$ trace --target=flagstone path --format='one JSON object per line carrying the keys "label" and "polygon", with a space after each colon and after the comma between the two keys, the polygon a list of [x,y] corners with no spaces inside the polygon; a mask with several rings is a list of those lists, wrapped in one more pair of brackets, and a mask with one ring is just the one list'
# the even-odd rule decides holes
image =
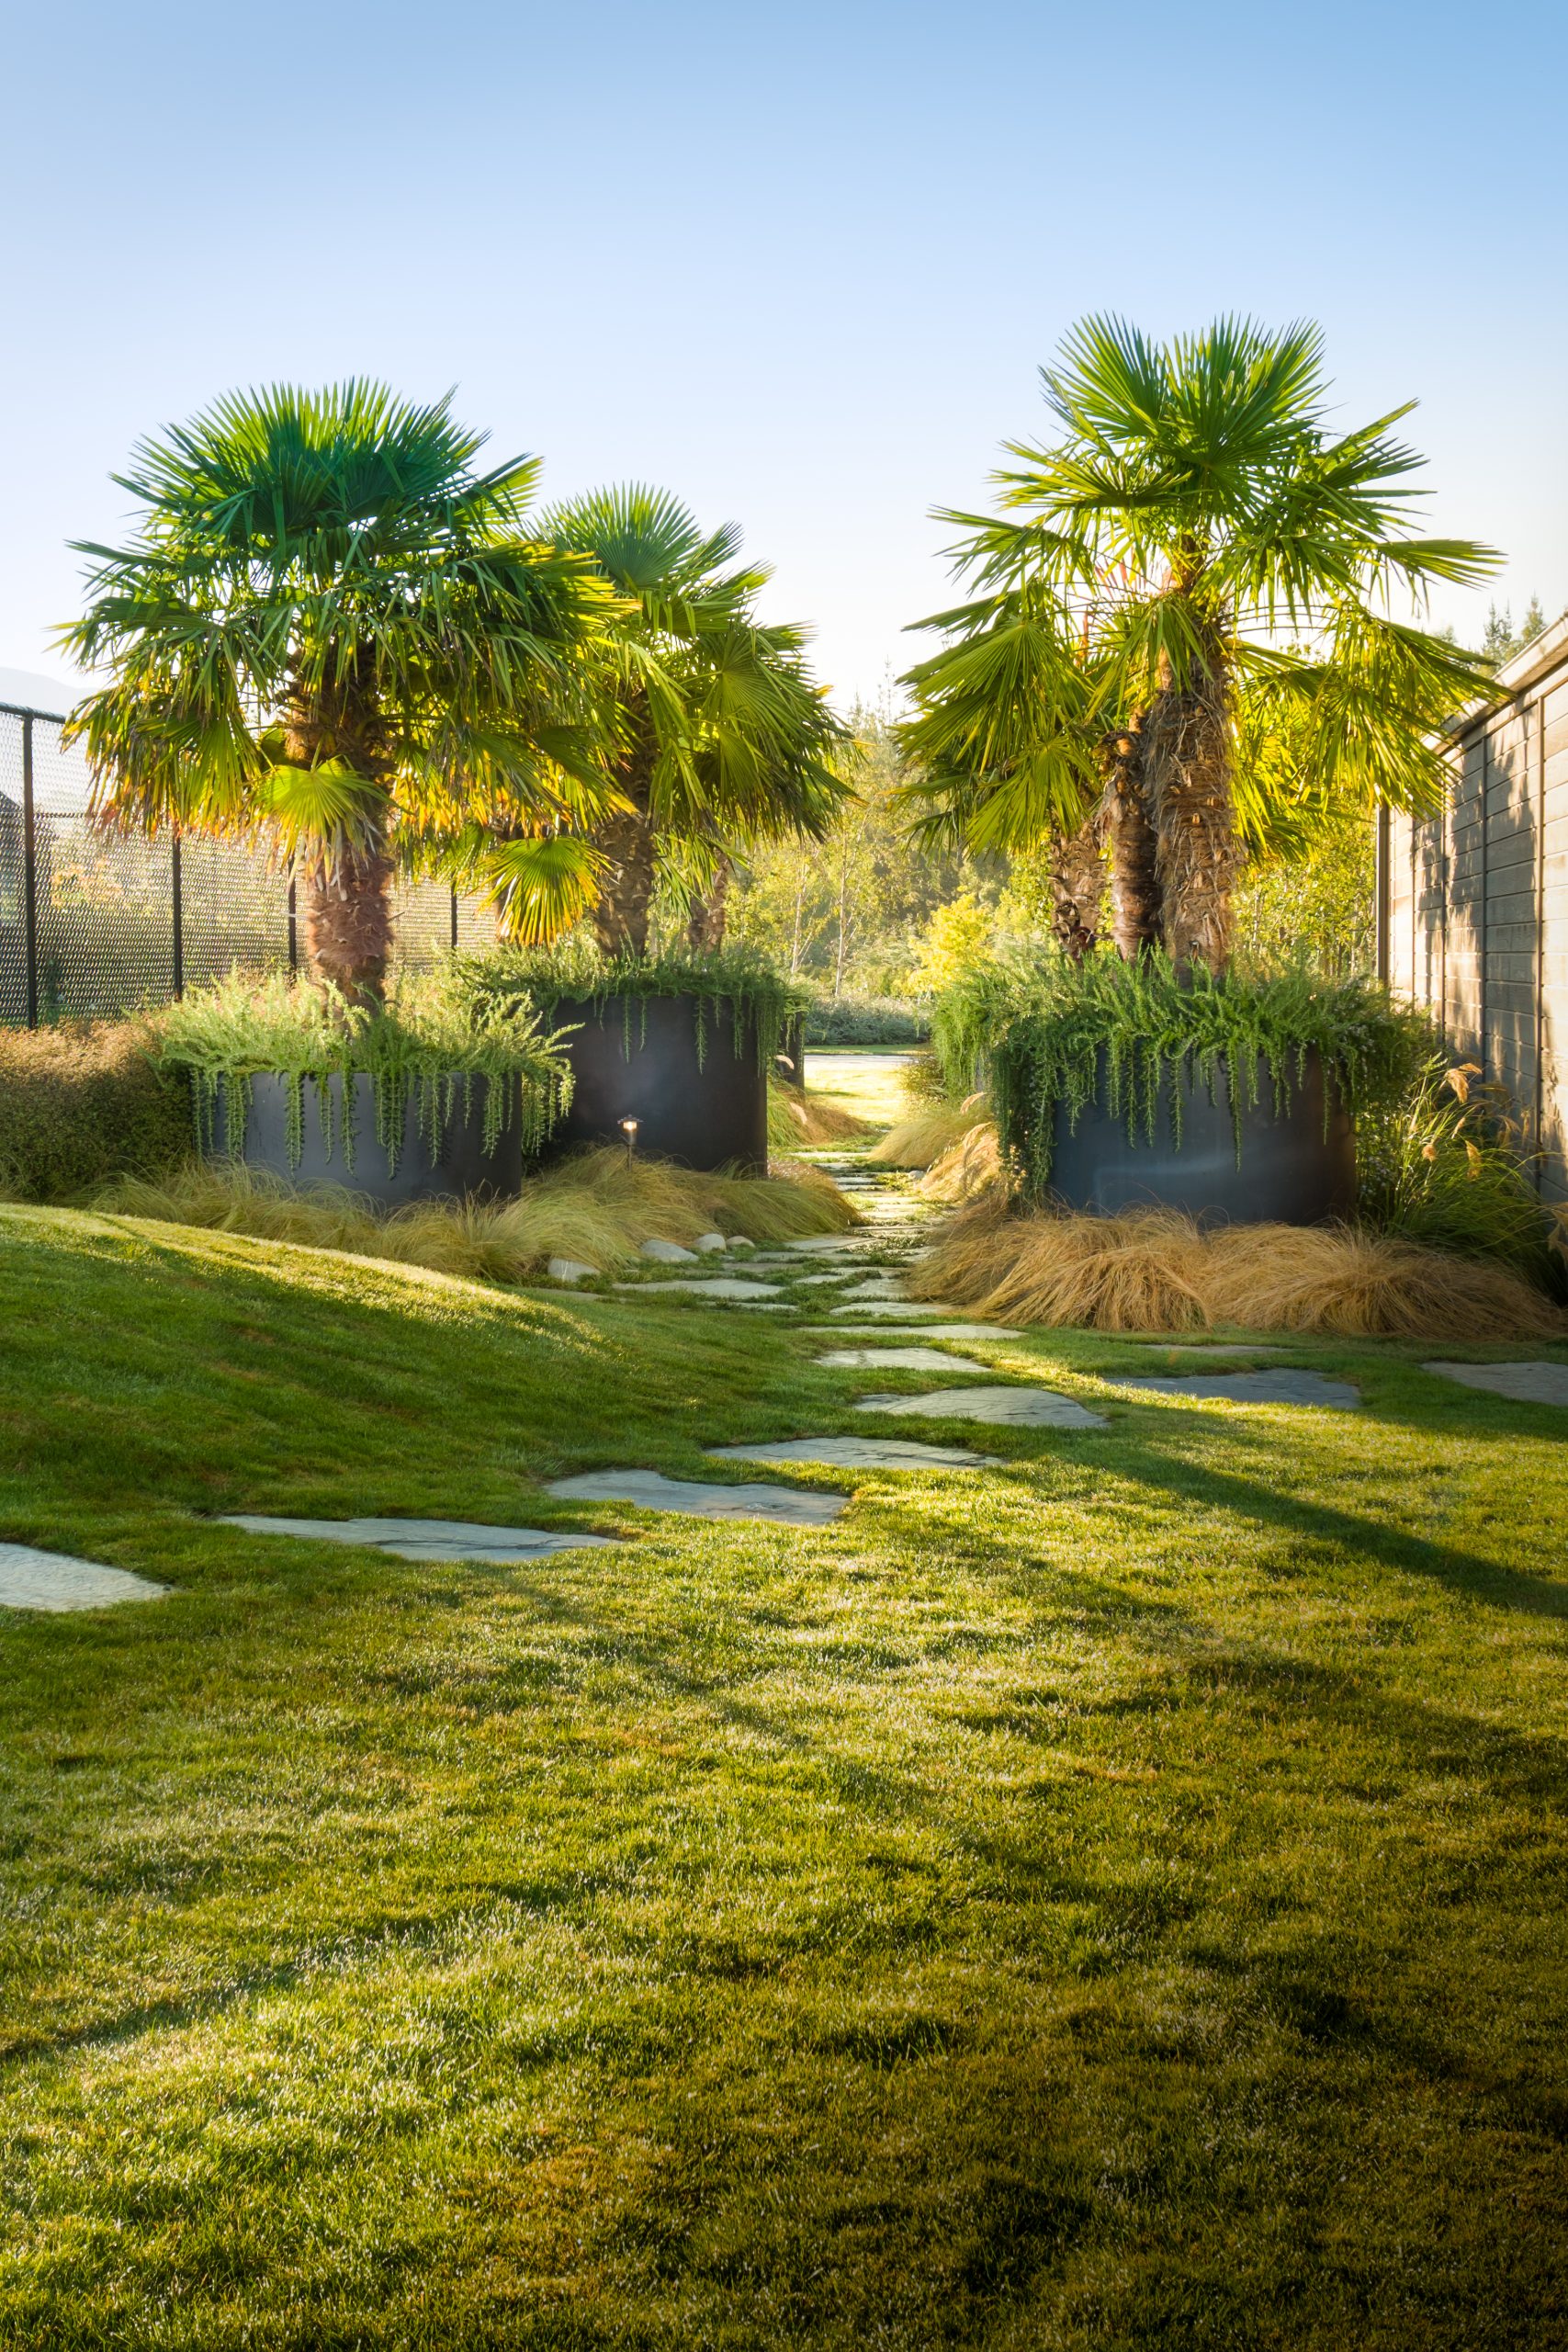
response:
{"label": "flagstone path", "polygon": [[1435,1361],[1422,1364],[1425,1371],[1465,1386],[1513,1400],[1568,1408],[1568,1363],[1544,1359],[1485,1364]]}
{"label": "flagstone path", "polygon": [[850,1497],[769,1484],[729,1485],[675,1479],[648,1469],[629,1469],[582,1474],[551,1482],[547,1491],[558,1498],[597,1502],[626,1502],[641,1508],[721,1521],[769,1521],[799,1527],[822,1525],[838,1517],[848,1506]]}
{"label": "flagstone path", "polygon": [[130,1572],[27,1545],[0,1543],[0,1607],[55,1613],[84,1611],[124,1602],[159,1600],[166,1596],[168,1588]]}
{"label": "flagstone path", "polygon": [[566,1550],[606,1545],[615,1539],[568,1531],[548,1531],[465,1522],[402,1518],[362,1518],[344,1520],[312,1520],[250,1514],[225,1514],[221,1522],[252,1532],[366,1546],[379,1549],[409,1560],[456,1560],[513,1566]]}
{"label": "flagstone path", "polygon": [[976,1421],[1001,1426],[1104,1429],[1108,1425],[1104,1417],[1050,1389],[1034,1385],[999,1385],[933,1391],[916,1395],[870,1396],[856,1399],[856,1410],[885,1414]]}

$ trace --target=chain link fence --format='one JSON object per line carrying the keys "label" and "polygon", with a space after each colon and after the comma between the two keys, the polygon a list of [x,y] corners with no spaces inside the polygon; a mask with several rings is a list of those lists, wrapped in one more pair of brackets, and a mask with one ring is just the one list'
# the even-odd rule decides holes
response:
{"label": "chain link fence", "polygon": [[[90,817],[91,782],[83,755],[62,743],[62,717],[0,704],[0,1024],[36,1026],[73,1018],[113,1018],[164,1001],[238,970],[256,974],[296,970],[301,947],[289,878],[257,852],[198,838],[123,836],[98,829]],[[395,895],[396,960],[404,968],[424,967],[455,950],[476,951],[494,943],[493,919],[480,902],[433,883],[402,883]]]}

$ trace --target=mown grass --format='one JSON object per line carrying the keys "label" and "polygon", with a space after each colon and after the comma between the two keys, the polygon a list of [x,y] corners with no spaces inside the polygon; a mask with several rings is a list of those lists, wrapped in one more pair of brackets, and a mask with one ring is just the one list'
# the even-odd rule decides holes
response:
{"label": "mown grass", "polygon": [[[609,1461],[697,1472],[703,1442],[852,1427],[863,1374],[822,1372],[783,1320],[636,1300],[534,1298],[322,1252],[62,1212],[0,1210],[0,1535],[107,1558],[168,1584],[166,1601],[75,1617],[5,1616],[1,2341],[8,2346],[1520,2346],[1568,2343],[1568,1967],[1562,1929],[1568,1469],[1562,1416],[1441,1385],[1394,1346],[1292,1343],[1288,1356],[1361,1381],[1360,1415],[1135,1402],[1114,1375],[1159,1363],[1129,1341],[1052,1332],[981,1346],[995,1366],[1048,1375],[1111,1417],[1100,1433],[976,1432],[1006,1464],[979,1475],[865,1477],[846,1516],[820,1532],[681,1522],[551,1502],[540,1478]],[[635,1532],[626,1547],[498,1572],[236,1534],[210,1514],[404,1512]]]}

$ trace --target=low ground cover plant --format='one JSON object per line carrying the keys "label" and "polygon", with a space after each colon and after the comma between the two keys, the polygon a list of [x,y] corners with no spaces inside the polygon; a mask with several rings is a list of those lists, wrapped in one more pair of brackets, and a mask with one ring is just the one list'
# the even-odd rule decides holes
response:
{"label": "low ground cover plant", "polygon": [[146,1022],[134,1020],[110,1023],[68,1023],[32,1031],[0,1028],[0,1197],[41,1201],[69,1199],[123,1170],[147,1172],[176,1161],[191,1148],[191,1096],[183,1082],[159,1069],[156,1034]]}
{"label": "low ground cover plant", "polygon": [[910,1001],[858,994],[831,995],[824,990],[810,990],[806,1012],[806,1044],[822,1049],[840,1049],[920,1046],[931,1036],[930,1007]]}

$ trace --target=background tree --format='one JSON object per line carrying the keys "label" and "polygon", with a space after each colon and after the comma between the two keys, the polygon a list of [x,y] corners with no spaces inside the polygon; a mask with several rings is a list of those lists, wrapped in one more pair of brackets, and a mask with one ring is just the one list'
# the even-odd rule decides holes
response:
{"label": "background tree", "polygon": [[[525,458],[483,473],[473,463],[486,437],[455,424],[446,401],[418,407],[373,384],[353,381],[315,393],[286,387],[229,397],[188,424],[141,445],[122,483],[142,510],[137,536],[119,550],[89,545],[91,605],[63,640],[83,664],[113,673],[75,712],[106,819],[154,832],[164,826],[247,839],[270,831],[301,878],[306,955],[316,975],[363,999],[382,994],[391,943],[390,886],[397,852],[501,820],[550,835],[582,827],[607,803],[610,790],[593,753],[583,651],[615,604],[591,565],[543,544],[526,522],[538,464]],[[570,838],[556,856],[556,890],[563,912],[581,900],[588,862]]]}
{"label": "background tree", "polygon": [[731,898],[731,932],[801,977],[815,980],[831,993],[899,994],[908,989],[921,939],[936,910],[968,888],[994,899],[1006,871],[1003,859],[973,860],[960,848],[939,845],[933,852],[912,839],[903,794],[912,774],[889,710],[857,705],[847,719],[849,739],[834,755],[847,791],[829,826],[817,837],[787,838],[759,845],[743,860]]}
{"label": "background tree", "polygon": [[1238,763],[1237,743],[1285,729],[1301,745],[1314,792],[1427,810],[1439,802],[1447,775],[1433,733],[1457,707],[1490,687],[1486,664],[1416,624],[1432,582],[1476,582],[1496,560],[1477,544],[1416,536],[1409,478],[1421,462],[1391,431],[1414,403],[1347,435],[1328,432],[1320,331],[1303,324],[1275,334],[1233,320],[1162,346],[1117,319],[1089,319],[1073,332],[1042,385],[1062,436],[1050,447],[1010,443],[998,516],[946,513],[966,534],[953,555],[979,594],[928,622],[947,642],[908,675],[918,704],[907,741],[928,772],[914,792],[929,832],[1009,849],[1074,835],[1099,810],[1109,839],[1118,945],[1128,955],[1158,937],[1174,958],[1224,967],[1230,951],[1231,898],[1246,840],[1268,829],[1267,762]]}
{"label": "background tree", "polygon": [[1516,630],[1512,623],[1510,607],[1506,605],[1500,607],[1494,603],[1489,607],[1481,650],[1486,660],[1500,665],[1526,649],[1543,634],[1546,627],[1545,616],[1538,596],[1532,594],[1519,628]]}
{"label": "background tree", "polygon": [[634,486],[610,489],[553,510],[545,526],[554,544],[588,560],[616,602],[616,619],[598,647],[596,678],[612,746],[615,802],[594,823],[589,841],[598,867],[592,922],[606,952],[645,953],[653,895],[661,877],[690,908],[701,944],[720,944],[728,860],[739,848],[780,836],[817,836],[829,827],[850,787],[831,758],[843,733],[804,664],[802,628],[758,621],[754,606],[767,571],[736,565],[740,536],[733,525],[705,535],[680,502],[662,492]]}

